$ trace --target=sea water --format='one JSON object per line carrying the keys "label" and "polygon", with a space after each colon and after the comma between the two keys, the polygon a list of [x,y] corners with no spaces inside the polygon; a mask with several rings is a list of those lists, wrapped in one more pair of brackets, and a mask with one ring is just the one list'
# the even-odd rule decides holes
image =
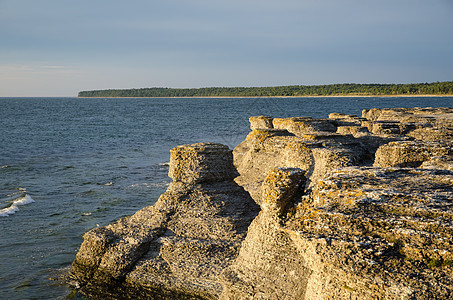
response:
{"label": "sea water", "polygon": [[362,109],[393,107],[432,107],[453,106],[453,97],[343,98],[139,98],[135,99],[69,98],[0,98],[0,299],[63,299],[72,293],[69,288],[49,279],[70,266],[81,243],[83,233],[95,227],[107,225],[144,207],[153,204],[166,189],[170,181],[167,175],[170,149],[178,145],[199,142],[218,142],[233,148],[243,140],[249,131],[248,117],[263,115],[275,117],[308,116],[325,119],[331,112],[361,115]]}

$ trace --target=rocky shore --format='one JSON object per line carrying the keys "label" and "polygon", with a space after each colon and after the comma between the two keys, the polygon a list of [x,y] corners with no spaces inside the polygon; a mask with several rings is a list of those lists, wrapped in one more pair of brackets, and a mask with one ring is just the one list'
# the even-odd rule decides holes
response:
{"label": "rocky shore", "polygon": [[223,145],[208,143],[179,146],[171,150],[169,176],[174,180],[156,203],[110,225],[88,231],[72,266],[70,283],[83,294],[93,299],[422,299],[453,299],[453,108],[412,108],[408,109],[379,109],[363,110],[362,117],[333,113],[326,119],[313,119],[309,117],[275,118],[262,116],[250,118],[251,131],[245,140],[232,151]]}

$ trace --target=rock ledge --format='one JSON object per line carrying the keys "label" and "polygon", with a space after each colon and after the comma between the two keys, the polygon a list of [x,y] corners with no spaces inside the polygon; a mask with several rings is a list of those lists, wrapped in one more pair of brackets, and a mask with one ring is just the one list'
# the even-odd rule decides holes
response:
{"label": "rock ledge", "polygon": [[210,143],[179,146],[172,149],[169,174],[173,181],[157,203],[117,222],[88,232],[72,266],[71,275],[83,294],[93,298],[126,299],[132,298],[169,299],[453,299],[453,108],[365,109],[361,116],[330,113],[329,119],[250,117],[251,131],[245,140],[232,151],[223,145]]}

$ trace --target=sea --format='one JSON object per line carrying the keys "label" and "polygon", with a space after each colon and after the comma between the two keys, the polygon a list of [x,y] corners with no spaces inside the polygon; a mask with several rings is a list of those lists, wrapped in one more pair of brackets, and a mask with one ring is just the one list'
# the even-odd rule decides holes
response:
{"label": "sea", "polygon": [[310,116],[316,118],[327,118],[330,112],[361,115],[362,109],[402,107],[453,107],[453,97],[318,97],[314,98],[0,98],[0,299],[62,299],[73,298],[74,292],[71,288],[54,279],[68,270],[82,242],[83,234],[93,228],[109,224],[142,208],[153,204],[166,189],[171,181],[168,175],[169,150],[178,145],[205,142],[221,143],[233,148],[244,140],[249,131],[248,117],[262,115],[278,117]]}

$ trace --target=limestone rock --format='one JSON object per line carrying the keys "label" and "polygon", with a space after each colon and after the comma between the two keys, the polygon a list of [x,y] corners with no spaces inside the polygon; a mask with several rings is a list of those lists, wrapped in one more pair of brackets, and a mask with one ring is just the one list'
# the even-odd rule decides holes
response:
{"label": "limestone rock", "polygon": [[365,118],[359,117],[356,115],[349,115],[338,113],[332,113],[330,114],[329,115],[329,119],[337,128],[340,127],[347,126],[345,127],[352,126],[357,126],[362,127],[362,123],[367,120]]}
{"label": "limestone rock", "polygon": [[[360,120],[348,124],[344,115],[330,115],[338,133],[311,130],[302,134],[289,126],[283,127],[298,136],[290,138],[307,148],[307,154],[299,157],[299,161],[305,161],[310,184],[286,205],[283,211],[277,204],[269,205],[263,196],[261,200],[262,211],[252,223],[235,262],[222,273],[224,279],[221,299],[449,299],[453,297],[453,247],[451,241],[453,230],[453,182],[451,145],[448,141],[431,143],[411,141],[412,136],[404,136],[419,129],[432,128],[429,124],[441,122],[429,116],[426,109],[422,119],[412,116],[412,110],[393,109],[380,118],[381,110],[373,110],[370,121]],[[265,140],[253,153],[253,160],[263,166],[266,156],[272,166],[286,166],[280,158],[284,156],[288,137],[274,137]],[[277,169],[254,168],[252,161],[236,160],[242,182],[257,180],[256,174],[266,171],[270,179]],[[352,132],[340,128],[344,126],[360,126],[365,122],[376,127],[375,134],[362,129]],[[277,184],[269,184],[267,178],[260,189],[264,195],[270,194],[267,190],[278,192]],[[246,142],[234,150],[245,158],[251,150]],[[368,166],[363,147],[375,158],[375,167]],[[436,109],[437,114],[448,120],[448,109]],[[424,169],[400,168],[394,166],[411,166]],[[349,133],[349,138],[342,137],[340,133]],[[256,177],[248,176],[251,168]]]}
{"label": "limestone rock", "polygon": [[285,129],[297,136],[302,136],[306,134],[317,132],[336,132],[336,127],[327,119],[313,119],[310,117],[295,117],[286,119],[278,118],[273,118],[273,124],[274,128],[279,129]]}
{"label": "limestone rock", "polygon": [[426,141],[448,141],[453,143],[453,127],[431,127],[427,126],[429,127],[423,127],[417,128],[407,134],[409,136],[417,140]]}
{"label": "limestone rock", "polygon": [[280,218],[286,214],[290,204],[293,199],[304,190],[305,178],[305,171],[297,168],[276,168],[271,170],[263,183],[263,200],[261,206],[265,213],[274,215]]}
{"label": "limestone rock", "polygon": [[193,183],[198,183],[210,181],[219,181],[233,179],[238,176],[238,175],[232,163],[232,159],[231,150],[225,145],[209,143],[198,143],[200,144],[185,145],[179,146],[172,149],[170,159],[169,177],[178,182],[183,182],[188,184]]}
{"label": "limestone rock", "polygon": [[263,184],[263,191],[266,197],[262,204],[262,211],[249,227],[247,237],[242,244],[239,255],[235,262],[224,270],[222,274],[224,288],[220,299],[302,299],[307,282],[307,270],[304,265],[304,261],[291,241],[289,236],[281,230],[280,221],[283,213],[288,207],[292,207],[297,199],[304,180],[304,171],[299,169],[278,168],[271,171]]}
{"label": "limestone rock", "polygon": [[237,260],[223,272],[224,287],[221,299],[439,299],[450,299],[453,295],[453,245],[451,241],[453,230],[453,212],[451,204],[453,200],[453,173],[448,171],[405,169],[388,169],[365,167],[351,167],[341,169],[317,183],[311,192],[300,198],[299,202],[286,216],[285,224],[269,217],[264,210],[252,223]]}
{"label": "limestone rock", "polygon": [[368,129],[365,127],[360,126],[356,125],[351,125],[353,126],[338,126],[336,132],[342,135],[346,135],[349,134],[355,136],[359,134],[360,133],[364,133],[368,132]]}
{"label": "limestone rock", "polygon": [[170,175],[173,182],[157,203],[115,223],[88,232],[72,266],[73,277],[82,285],[82,291],[93,298],[212,299],[453,299],[453,108],[365,109],[361,117],[341,114],[330,114],[329,119],[252,117],[250,121],[252,130],[245,140],[234,149],[233,154],[224,146],[216,144],[199,144],[179,146],[171,151]]}
{"label": "limestone rock", "polygon": [[109,297],[118,298],[125,293],[130,297],[163,298],[204,298],[209,299],[218,297],[222,289],[218,277],[222,270],[230,264],[237,255],[240,243],[244,238],[250,223],[258,212],[258,207],[244,190],[232,180],[237,174],[233,166],[231,150],[222,145],[209,143],[179,146],[171,150],[170,175],[174,181],[154,205],[140,210],[133,216],[124,218],[111,225],[94,229],[85,234],[83,243],[72,266],[72,277],[82,286],[81,291],[91,297]]}
{"label": "limestone rock", "polygon": [[306,291],[305,299],[319,299],[326,297],[343,299],[347,298],[368,299],[380,298],[387,299],[450,299],[453,295],[453,278],[452,274],[453,244],[451,243],[453,212],[451,204],[453,200],[453,173],[448,171],[405,168],[388,169],[364,167],[350,167],[336,172],[318,183],[310,194],[296,208],[294,216],[285,229],[290,236],[307,263],[306,267],[312,272]]}
{"label": "limestone rock", "polygon": [[395,166],[404,167],[408,166],[417,167],[421,165],[425,161],[427,161],[434,157],[441,156],[453,157],[453,148],[448,144],[444,142],[426,142],[406,141],[404,142],[392,142],[379,148],[376,153],[374,165],[378,167],[391,167]]}
{"label": "limestone rock", "polygon": [[272,129],[273,127],[273,118],[265,116],[257,116],[253,117],[249,117],[250,127],[252,131],[256,129]]}
{"label": "limestone rock", "polygon": [[399,121],[405,123],[409,122],[424,123],[442,123],[446,122],[450,124],[452,120],[453,108],[396,108],[378,109],[374,108],[369,110],[362,110],[362,117],[367,119],[371,121]]}
{"label": "limestone rock", "polygon": [[420,167],[420,168],[427,169],[441,169],[446,170],[453,171],[453,156],[435,156],[433,157],[432,157],[428,160],[424,161]]}
{"label": "limestone rock", "polygon": [[377,121],[372,123],[371,133],[375,134],[401,134],[400,123],[401,122],[395,121]]}
{"label": "limestone rock", "polygon": [[257,203],[261,204],[262,193],[261,188],[263,182],[270,170],[278,167],[295,168],[306,170],[310,179],[306,184],[310,184],[339,167],[355,165],[366,160],[370,160],[372,155],[359,140],[351,136],[346,136],[332,132],[319,131],[301,136],[296,136],[283,129],[256,129],[247,136],[246,140],[237,146],[233,152],[235,165],[240,175],[236,180],[239,185],[243,186]]}
{"label": "limestone rock", "polygon": [[376,134],[404,134],[420,140],[435,141],[440,139],[445,140],[452,140],[453,133],[453,108],[401,108],[397,109],[379,109],[363,110],[362,115],[367,121],[364,121],[363,126],[365,126],[372,132]]}
{"label": "limestone rock", "polygon": [[246,140],[239,145],[234,150],[234,164],[241,175],[234,180],[246,190],[247,190],[255,201],[260,205],[262,196],[261,187],[262,183],[267,176],[269,171],[277,167],[298,168],[308,170],[312,164],[312,155],[311,151],[303,141],[287,131],[274,129],[272,130],[254,130],[247,136]]}

